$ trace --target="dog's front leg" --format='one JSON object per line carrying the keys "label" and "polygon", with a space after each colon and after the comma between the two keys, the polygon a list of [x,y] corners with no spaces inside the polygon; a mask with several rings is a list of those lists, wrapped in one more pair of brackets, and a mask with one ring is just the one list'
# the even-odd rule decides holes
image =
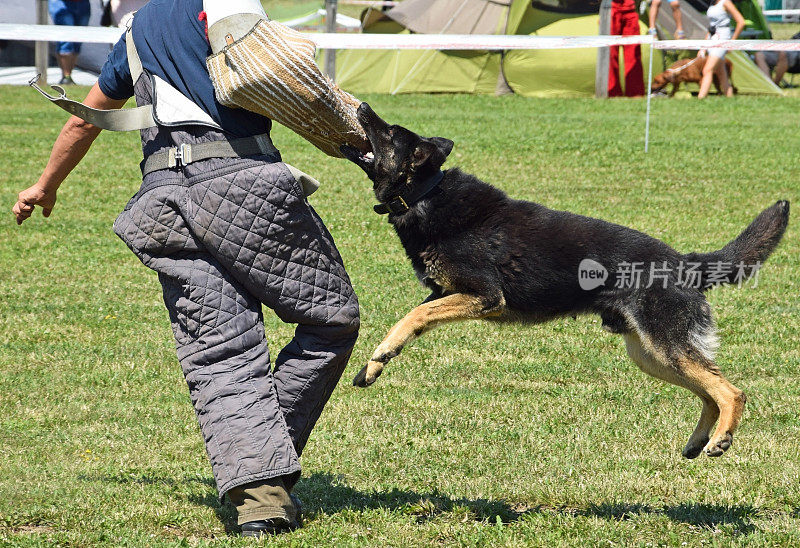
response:
{"label": "dog's front leg", "polygon": [[404,346],[423,333],[440,324],[453,321],[482,318],[502,313],[506,305],[501,295],[491,297],[459,293],[432,300],[428,300],[411,311],[391,329],[383,341],[374,352],[369,362],[356,376],[353,381],[353,385],[364,387],[371,385],[380,375],[386,363],[401,352]]}

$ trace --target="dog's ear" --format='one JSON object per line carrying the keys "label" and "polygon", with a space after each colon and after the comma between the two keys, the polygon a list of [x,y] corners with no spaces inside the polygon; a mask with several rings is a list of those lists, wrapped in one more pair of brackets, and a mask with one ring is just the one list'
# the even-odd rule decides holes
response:
{"label": "dog's ear", "polygon": [[421,138],[417,144],[412,155],[412,164],[416,167],[421,166],[429,160],[434,163],[439,167],[443,164],[449,154],[452,150],[454,143],[450,140],[438,137],[431,138]]}
{"label": "dog's ear", "polygon": [[439,149],[442,153],[445,158],[450,154],[454,146],[454,142],[448,139],[440,137],[431,137],[430,139]]}

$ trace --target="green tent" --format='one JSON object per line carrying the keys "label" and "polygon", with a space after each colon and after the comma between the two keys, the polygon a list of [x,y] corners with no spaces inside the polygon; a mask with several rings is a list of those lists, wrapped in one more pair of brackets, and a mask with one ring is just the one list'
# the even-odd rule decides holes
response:
{"label": "green tent", "polygon": [[[491,94],[516,93],[527,96],[593,96],[595,92],[595,77],[598,49],[479,51],[387,50],[348,50],[337,53],[336,82],[344,89],[357,93],[458,93]],[[364,33],[493,34],[513,34],[547,36],[598,35],[600,0],[405,0],[388,12],[367,9],[362,16],[362,29]],[[775,93],[777,89],[764,77],[763,85],[758,82],[759,76],[743,69],[734,72],[734,81],[742,92]],[[657,53],[653,70],[662,70],[661,55]],[[747,72],[748,83],[743,87],[737,77]],[[643,46],[643,62],[647,68],[649,48]],[[756,73],[755,65],[742,56]],[[643,22],[640,30],[647,31]]]}
{"label": "green tent", "polygon": [[[501,78],[501,53],[476,51],[396,50],[345,50],[337,53],[336,82],[345,89],[356,92],[401,93],[434,92],[460,92],[482,94],[495,93]],[[510,0],[495,1],[473,0],[404,0],[399,6],[387,12],[367,10],[362,17],[362,28],[365,33],[406,34],[410,33],[505,34]]]}

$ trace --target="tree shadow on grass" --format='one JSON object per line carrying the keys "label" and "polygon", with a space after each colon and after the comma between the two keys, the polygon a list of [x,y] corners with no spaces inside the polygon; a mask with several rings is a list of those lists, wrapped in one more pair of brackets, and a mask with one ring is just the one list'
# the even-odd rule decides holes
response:
{"label": "tree shadow on grass", "polygon": [[[363,492],[348,486],[341,476],[319,472],[300,479],[294,491],[303,500],[305,517],[312,519],[317,513],[336,514],[347,510],[359,512],[375,509],[384,509],[412,516],[421,522],[445,513],[459,512],[472,519],[493,524],[498,522],[509,523],[534,515],[584,517],[596,517],[608,520],[623,520],[634,519],[640,515],[664,516],[673,521],[710,529],[724,528],[732,535],[748,534],[754,530],[753,519],[759,515],[759,509],[749,505],[732,506],[689,503],[659,507],[642,504],[608,503],[591,504],[584,508],[577,507],[511,504],[501,500],[453,498],[436,490],[426,493],[394,488],[388,491]],[[173,486],[180,483],[196,482],[208,487],[203,494],[187,494],[186,498],[191,503],[212,508],[228,534],[238,534],[241,529],[237,524],[236,511],[229,503],[219,501],[212,478],[158,478],[142,475],[138,476],[104,476],[101,480],[119,483],[162,484]]]}

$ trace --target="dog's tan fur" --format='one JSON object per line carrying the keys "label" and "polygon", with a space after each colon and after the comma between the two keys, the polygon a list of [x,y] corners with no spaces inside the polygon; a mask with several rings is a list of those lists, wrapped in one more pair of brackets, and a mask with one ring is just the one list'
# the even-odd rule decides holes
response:
{"label": "dog's tan fur", "polygon": [[381,375],[384,365],[392,358],[398,355],[406,345],[422,334],[438,325],[454,321],[473,319],[479,319],[501,314],[505,308],[505,303],[488,304],[486,300],[478,296],[461,293],[456,293],[442,298],[425,302],[411,310],[406,316],[393,326],[382,342],[376,349],[367,365],[359,372],[354,382],[371,384]]}
{"label": "dog's tan fur", "polygon": [[[678,61],[673,64],[665,71],[654,77],[650,93],[659,91],[669,84],[673,85],[668,97],[673,97],[679,88],[681,83],[690,82],[700,84],[703,70],[707,57],[697,57],[693,59],[683,59]],[[735,93],[739,92],[733,84],[731,79],[733,67],[730,60],[725,59],[725,64],[728,76]],[[713,82],[718,92],[721,93],[718,78],[714,73]]]}
{"label": "dog's tan fur", "polygon": [[[710,456],[719,456],[731,446],[733,434],[741,421],[746,399],[744,393],[733,385],[719,372],[719,368],[710,360],[685,356],[671,360],[666,353],[654,347],[645,335],[637,331],[623,334],[628,354],[642,371],[656,378],[687,389],[696,394],[702,401],[702,411],[696,427],[689,439],[684,450],[684,455],[690,455],[702,449]],[[719,418],[719,422],[712,436],[711,432]]]}

